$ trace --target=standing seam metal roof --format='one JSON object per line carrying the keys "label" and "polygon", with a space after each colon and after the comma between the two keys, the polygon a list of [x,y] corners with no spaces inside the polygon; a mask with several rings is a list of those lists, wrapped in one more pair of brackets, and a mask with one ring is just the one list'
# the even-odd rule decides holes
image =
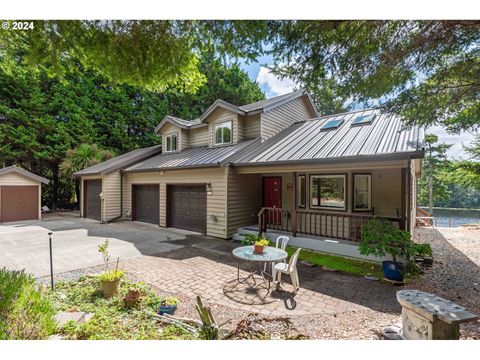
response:
{"label": "standing seam metal roof", "polygon": [[[423,155],[423,146],[424,134],[423,129],[415,127],[409,128],[404,128],[400,117],[386,113],[382,113],[377,109],[369,109],[323,117],[293,124],[276,135],[262,143],[258,142],[246,151],[235,156],[230,161],[235,165],[267,164],[294,161],[326,160],[346,158],[402,154],[419,157]],[[358,116],[376,114],[372,124],[356,125],[352,126],[353,122]],[[339,128],[331,130],[322,130],[322,125],[333,119],[343,119],[343,123]]]}

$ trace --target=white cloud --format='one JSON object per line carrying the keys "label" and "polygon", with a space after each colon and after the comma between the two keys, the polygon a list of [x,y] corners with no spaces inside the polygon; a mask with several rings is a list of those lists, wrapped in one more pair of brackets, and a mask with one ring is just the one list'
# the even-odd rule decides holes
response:
{"label": "white cloud", "polygon": [[289,93],[293,91],[296,88],[298,88],[298,84],[297,84],[292,80],[287,78],[283,79],[278,78],[277,76],[271,73],[267,67],[261,66],[256,80],[265,92],[268,98]]}
{"label": "white cloud", "polygon": [[475,137],[475,135],[470,133],[465,132],[455,135],[447,133],[445,129],[439,126],[435,126],[427,128],[426,133],[436,134],[439,138],[439,141],[449,144],[453,144],[453,146],[448,150],[447,154],[450,158],[458,160],[463,159],[467,159],[470,157],[463,151],[463,145],[469,145]]}

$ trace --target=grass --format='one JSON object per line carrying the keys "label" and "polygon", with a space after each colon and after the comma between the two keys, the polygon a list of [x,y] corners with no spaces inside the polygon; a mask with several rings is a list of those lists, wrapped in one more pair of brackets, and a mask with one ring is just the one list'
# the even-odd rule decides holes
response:
{"label": "grass", "polygon": [[[324,266],[344,272],[360,276],[371,275],[379,278],[383,278],[383,273],[381,264],[369,261],[357,260],[334,255],[328,254],[306,249],[302,249],[299,256],[299,260],[307,261],[318,266]],[[286,250],[290,257],[297,249],[296,247],[288,246]]]}
{"label": "grass", "polygon": [[[67,339],[110,340],[121,339],[125,340],[132,339],[192,339],[191,335],[177,326],[163,324],[156,321],[152,318],[162,300],[143,283],[134,283],[123,280],[118,294],[109,299],[105,299],[99,290],[98,278],[90,277],[83,277],[76,281],[62,282],[56,283],[56,289],[53,294],[53,300],[56,311],[81,311],[94,314],[93,318],[87,322],[82,324],[68,322],[57,332]],[[140,290],[142,297],[141,303],[134,307],[124,307],[123,298],[131,287]]]}

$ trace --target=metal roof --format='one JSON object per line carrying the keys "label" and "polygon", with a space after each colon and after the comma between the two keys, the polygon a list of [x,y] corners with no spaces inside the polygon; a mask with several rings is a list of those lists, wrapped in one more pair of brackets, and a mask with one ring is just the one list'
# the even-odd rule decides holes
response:
{"label": "metal roof", "polygon": [[[368,109],[323,117],[293,124],[268,140],[254,144],[248,150],[233,157],[231,161],[234,165],[239,166],[296,162],[323,162],[343,160],[356,160],[378,158],[404,158],[423,157],[423,149],[424,131],[420,128],[404,128],[400,117],[390,114],[382,113],[377,109]],[[373,123],[352,126],[353,121],[359,116],[376,114]],[[338,128],[329,130],[322,130],[323,125],[333,119],[340,119],[344,121]]]}
{"label": "metal roof", "polygon": [[170,169],[188,168],[209,167],[215,167],[228,163],[231,157],[258,141],[258,139],[241,142],[235,145],[212,147],[189,148],[178,152],[161,154],[150,158],[136,164],[125,169],[124,172],[136,172],[161,170]]}
{"label": "metal roof", "polygon": [[49,180],[45,178],[30,172],[22,168],[15,166],[17,165],[14,165],[0,169],[0,176],[3,175],[10,173],[16,173],[22,175],[31,179],[42,183],[47,184],[49,183]]}
{"label": "metal roof", "polygon": [[119,170],[126,167],[134,164],[145,159],[158,154],[161,152],[161,145],[158,145],[150,147],[135,150],[113,158],[105,161],[101,163],[91,166],[79,171],[74,173],[75,176],[100,175],[108,174],[113,171]]}

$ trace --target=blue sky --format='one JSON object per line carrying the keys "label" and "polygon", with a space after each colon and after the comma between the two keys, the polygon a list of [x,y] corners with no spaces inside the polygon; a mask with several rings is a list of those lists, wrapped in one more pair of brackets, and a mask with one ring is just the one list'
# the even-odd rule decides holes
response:
{"label": "blue sky", "polygon": [[[273,58],[270,56],[262,56],[257,61],[248,64],[244,62],[240,62],[240,66],[245,70],[253,81],[256,81],[265,93],[267,98],[269,98],[291,92],[299,84],[295,84],[291,79],[283,79],[281,80],[274,75],[270,73],[267,67],[273,62]],[[448,134],[444,128],[438,126],[427,128],[427,133],[433,133],[439,136],[440,141],[453,145],[448,152],[448,156],[453,159],[468,159],[468,155],[463,150],[463,145],[469,145],[474,138],[473,134],[465,132],[457,135]]]}

